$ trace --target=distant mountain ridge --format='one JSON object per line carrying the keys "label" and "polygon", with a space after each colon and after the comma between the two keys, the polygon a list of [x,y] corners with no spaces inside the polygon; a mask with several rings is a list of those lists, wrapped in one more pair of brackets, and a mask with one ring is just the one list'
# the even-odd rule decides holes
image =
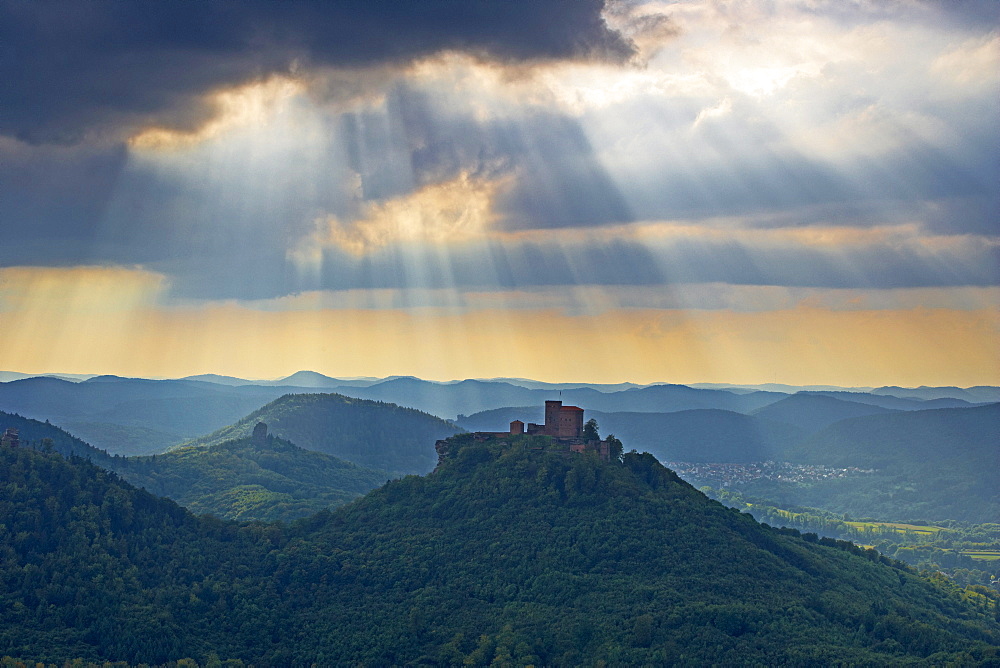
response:
{"label": "distant mountain ridge", "polygon": [[1000,387],[986,386],[976,386],[967,388],[949,387],[934,387],[922,386],[915,388],[906,388],[894,386],[888,386],[872,389],[871,394],[891,395],[902,398],[913,398],[926,400],[945,399],[961,399],[971,403],[1000,402]]}
{"label": "distant mountain ridge", "polygon": [[[967,452],[979,453],[991,457],[982,462],[994,471],[1000,471],[1000,403],[976,407],[933,409],[905,413],[897,412],[857,417],[840,421],[826,428],[808,440],[803,446],[798,456],[801,460],[843,465],[848,461],[863,465],[882,467],[914,461],[938,464],[950,461]],[[1000,478],[996,487],[1000,490]],[[949,447],[939,447],[943,443]]]}
{"label": "distant mountain ridge", "polygon": [[894,412],[903,409],[892,409],[872,404],[850,401],[825,394],[797,393],[751,412],[751,415],[779,422],[790,424],[811,433],[847,418]]}
{"label": "distant mountain ridge", "polygon": [[[211,374],[176,380],[133,379],[107,375],[74,382],[44,376],[0,383],[0,409],[37,419],[53,421],[85,436],[89,442],[114,454],[151,454],[225,427],[284,394],[326,392],[409,407],[447,419],[508,406],[541,406],[545,400],[561,398],[565,402],[603,413],[663,413],[712,408],[751,415],[792,395],[749,388],[711,389],[668,384],[605,386],[598,384],[550,384],[522,379],[498,380],[467,380],[439,383],[408,377],[338,379],[304,370],[279,381],[254,381]],[[882,387],[878,393],[827,391],[802,392],[894,410],[919,410],[935,407],[971,406],[965,399],[941,396],[927,399],[894,396]],[[973,398],[986,398],[999,388],[970,388],[961,391]],[[292,382],[310,383],[313,387],[293,387]],[[938,394],[951,392],[951,388],[930,389]]]}
{"label": "distant mountain ridge", "polygon": [[955,408],[970,407],[976,405],[965,400],[949,397],[926,400],[922,399],[898,397],[893,395],[838,391],[834,392],[824,391],[807,391],[799,394],[810,394],[877,406],[883,408],[897,410],[922,410],[936,408]]}

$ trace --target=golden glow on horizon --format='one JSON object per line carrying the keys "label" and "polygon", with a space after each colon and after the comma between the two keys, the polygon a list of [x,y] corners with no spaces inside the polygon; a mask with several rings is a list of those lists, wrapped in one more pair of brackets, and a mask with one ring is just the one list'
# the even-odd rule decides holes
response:
{"label": "golden glow on horizon", "polygon": [[207,372],[255,378],[279,377],[306,367],[333,376],[379,376],[406,374],[440,380],[470,377],[520,376],[553,381],[583,379],[593,382],[709,382],[862,385],[955,385],[1000,384],[1000,314],[994,309],[829,310],[805,304],[786,309],[750,312],[665,309],[617,309],[598,314],[569,315],[556,309],[483,309],[460,313],[433,309],[375,309],[256,310],[233,303],[163,308],[152,303],[163,287],[161,277],[140,270],[80,268],[60,270],[1,270],[0,275],[0,369],[31,372],[100,373],[158,377],[174,377]]}
{"label": "golden glow on horizon", "polygon": [[155,303],[167,287],[166,280],[162,275],[137,268],[106,266],[75,266],[50,268],[36,267],[18,267],[0,268],[0,313],[18,317],[36,312],[42,316],[72,313],[90,313],[104,315],[129,312],[139,307]]}
{"label": "golden glow on horizon", "polygon": [[866,227],[843,225],[814,225],[798,227],[738,228],[735,221],[722,218],[708,221],[648,221],[595,228],[572,228],[505,231],[496,231],[489,234],[493,238],[509,241],[540,244],[557,242],[569,246],[589,242],[633,240],[645,244],[648,248],[665,247],[680,241],[700,241],[744,244],[747,248],[771,248],[808,247],[836,253],[853,248],[887,246],[895,249],[908,248],[922,255],[986,246],[995,246],[1000,242],[989,236],[972,234],[944,235],[928,233],[920,224],[912,223]]}

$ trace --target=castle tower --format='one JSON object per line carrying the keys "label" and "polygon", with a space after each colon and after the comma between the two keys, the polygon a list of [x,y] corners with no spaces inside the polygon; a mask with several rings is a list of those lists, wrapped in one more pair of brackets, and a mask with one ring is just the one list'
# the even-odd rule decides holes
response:
{"label": "castle tower", "polygon": [[15,448],[19,447],[19,430],[11,427],[6,429],[2,437],[0,437],[0,445]]}
{"label": "castle tower", "polygon": [[560,415],[562,404],[562,400],[549,400],[545,402],[544,429],[543,434],[553,436],[559,436]]}
{"label": "castle tower", "polygon": [[558,438],[565,438],[576,439],[582,437],[584,410],[575,406],[562,406],[559,412],[558,425]]}

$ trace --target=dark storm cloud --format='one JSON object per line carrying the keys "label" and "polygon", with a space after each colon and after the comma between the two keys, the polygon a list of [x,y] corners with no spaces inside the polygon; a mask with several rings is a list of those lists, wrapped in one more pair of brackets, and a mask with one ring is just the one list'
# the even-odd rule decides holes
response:
{"label": "dark storm cloud", "polygon": [[90,251],[89,244],[97,236],[108,200],[117,184],[126,159],[124,147],[106,148],[52,146],[30,149],[22,145],[6,146],[0,142],[0,266],[38,263],[56,265],[85,261]]}
{"label": "dark storm cloud", "polygon": [[838,170],[802,156],[762,156],[751,159],[733,158],[730,164],[706,166],[695,172],[666,163],[659,173],[640,174],[619,182],[623,197],[630,203],[636,220],[697,220],[720,217],[738,217],[754,228],[815,225],[877,226],[921,219],[928,229],[940,234],[1000,234],[998,199],[995,184],[1000,182],[1000,156],[977,156],[971,151],[961,157],[915,144],[879,161],[858,163],[850,170]]}
{"label": "dark storm cloud", "polygon": [[574,119],[538,109],[517,117],[476,120],[463,111],[441,109],[428,94],[401,83],[389,90],[384,107],[330,117],[320,136],[287,136],[264,158],[244,146],[227,159],[207,149],[183,159],[179,170],[166,157],[163,164],[134,159],[127,162],[122,147],[101,150],[84,145],[31,147],[11,141],[0,169],[0,265],[44,265],[93,262],[168,267],[180,277],[186,294],[248,298],[277,296],[294,287],[294,270],[286,266],[285,253],[315,229],[314,220],[329,215],[346,222],[362,216],[364,204],[406,197],[420,187],[448,182],[462,175],[505,184],[494,202],[498,229],[587,227],[631,221],[631,213]]}
{"label": "dark storm cloud", "polygon": [[76,141],[88,133],[114,132],[154,122],[190,127],[205,119],[208,110],[200,106],[198,97],[210,89],[301,66],[362,66],[399,63],[444,50],[457,50],[504,60],[583,58],[627,58],[632,46],[620,35],[608,29],[601,16],[603,0],[534,0],[527,2],[444,0],[405,2],[394,0],[287,1],[249,0],[160,1],[62,0],[35,2],[4,0],[0,9],[0,133],[32,141]]}

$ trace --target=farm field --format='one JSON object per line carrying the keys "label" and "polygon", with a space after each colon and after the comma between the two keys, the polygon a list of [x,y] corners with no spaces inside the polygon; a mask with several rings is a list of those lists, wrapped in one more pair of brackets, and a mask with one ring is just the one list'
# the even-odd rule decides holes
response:
{"label": "farm field", "polygon": [[1000,560],[1000,550],[964,550],[962,554],[976,560],[991,561]]}

